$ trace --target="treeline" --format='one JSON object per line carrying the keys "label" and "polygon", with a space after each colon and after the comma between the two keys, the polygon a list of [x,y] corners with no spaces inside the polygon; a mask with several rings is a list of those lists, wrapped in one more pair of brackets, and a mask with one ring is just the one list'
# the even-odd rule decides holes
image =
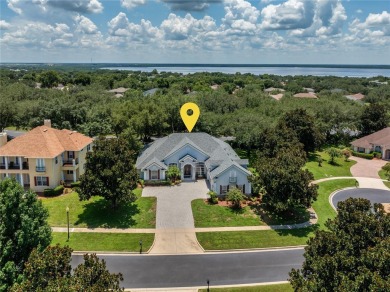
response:
{"label": "treeline", "polygon": [[[387,81],[384,77],[370,78],[342,78],[336,77],[256,75],[248,74],[199,73],[186,75],[168,72],[137,72],[98,70],[94,71],[50,70],[18,70],[0,69],[0,129],[10,126],[21,128],[30,128],[42,124],[43,119],[51,119],[54,127],[76,130],[91,136],[126,133],[133,133],[142,140],[148,141],[154,136],[160,136],[175,132],[186,131],[178,112],[183,103],[190,101],[197,103],[201,110],[201,115],[194,131],[203,131],[216,136],[236,136],[236,146],[249,149],[255,147],[263,130],[275,126],[280,117],[286,112],[303,107],[313,117],[316,124],[325,138],[324,143],[338,144],[348,142],[352,133],[361,128],[362,115],[368,105],[346,99],[343,95],[361,92],[366,95],[365,102],[378,104],[385,109],[386,116],[390,103],[390,86],[369,82],[374,80]],[[278,101],[270,97],[263,89],[275,86],[286,90],[284,97]],[[319,99],[302,99],[292,97],[295,92],[304,92],[306,88],[314,88]],[[120,87],[129,88],[122,97],[117,98],[107,90]],[[156,93],[144,96],[143,91],[157,87]],[[52,88],[61,83],[66,87],[61,90]],[[42,88],[36,88],[38,82]]]}

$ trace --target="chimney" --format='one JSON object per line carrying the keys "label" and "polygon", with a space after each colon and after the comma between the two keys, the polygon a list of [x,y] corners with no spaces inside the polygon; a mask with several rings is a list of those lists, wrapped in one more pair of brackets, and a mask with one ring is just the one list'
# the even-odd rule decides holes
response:
{"label": "chimney", "polygon": [[44,122],[44,126],[51,128],[51,120],[49,119],[45,119]]}
{"label": "chimney", "polygon": [[0,132],[0,147],[5,146],[3,145],[7,144],[7,134],[6,132],[2,132],[1,134]]}

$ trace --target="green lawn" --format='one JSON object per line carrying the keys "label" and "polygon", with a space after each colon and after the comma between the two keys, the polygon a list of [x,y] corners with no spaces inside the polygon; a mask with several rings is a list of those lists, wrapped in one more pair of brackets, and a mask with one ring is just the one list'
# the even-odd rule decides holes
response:
{"label": "green lawn", "polygon": [[329,202],[329,195],[335,190],[348,187],[353,187],[356,181],[352,179],[346,179],[344,180],[325,181],[319,184],[319,195],[317,201],[312,204],[318,216],[318,224],[307,228],[299,229],[293,229],[256,231],[208,232],[197,233],[197,237],[200,244],[207,250],[239,249],[246,248],[262,248],[288,246],[302,245],[306,244],[308,238],[313,236],[316,229],[325,229],[324,224],[328,218],[334,218],[336,213],[330,205]]}
{"label": "green lawn", "polygon": [[72,193],[52,198],[46,198],[42,199],[43,204],[49,209],[49,217],[48,221],[51,226],[62,227],[67,226],[66,207],[69,207],[69,213],[70,225],[73,227],[87,227],[94,228],[98,227],[117,228],[154,228],[156,217],[156,198],[140,198],[142,189],[137,189],[136,192],[138,199],[133,203],[127,204],[120,207],[116,210],[111,209],[109,203],[100,197],[94,197],[87,201],[79,201],[78,193]]}
{"label": "green lawn", "polygon": [[[289,214],[282,217],[262,209],[258,206],[246,206],[239,210],[230,208],[226,206],[219,206],[218,204],[212,205],[207,203],[202,199],[192,200],[192,209],[195,223],[195,227],[225,227],[248,226],[270,225],[291,224],[305,222],[309,220],[309,214],[304,208],[295,210],[297,211],[293,214]],[[260,211],[262,215],[263,220],[260,219]]]}
{"label": "green lawn", "polygon": [[[379,174],[380,178],[383,178],[381,179],[387,180],[387,178],[385,174],[385,171],[381,169],[378,174]],[[383,183],[386,185],[389,189],[390,187],[390,181],[387,181]]]}
{"label": "green lawn", "polygon": [[[324,151],[321,152],[309,153],[308,161],[303,169],[307,169],[313,173],[315,180],[323,178],[341,176],[352,176],[350,171],[350,167],[354,165],[356,162],[352,160],[345,162],[344,157],[336,158],[335,160],[335,164],[330,164],[329,162],[330,158],[328,154]],[[323,159],[322,166],[318,166],[317,160],[319,156]]]}
{"label": "green lawn", "polygon": [[117,251],[140,252],[140,240],[142,240],[143,251],[149,251],[154,239],[154,234],[138,233],[139,234],[121,233],[70,233],[70,239],[68,243],[67,238],[67,233],[59,232],[52,232],[53,238],[52,245],[58,244],[63,245],[67,245],[76,251]]}
{"label": "green lawn", "polygon": [[192,209],[195,223],[195,227],[220,227],[243,226],[253,226],[264,225],[265,223],[261,221],[257,215],[251,210],[249,206],[244,207],[240,210],[236,210],[231,208],[217,205],[210,205],[205,203],[203,199],[197,199],[192,201]]}
{"label": "green lawn", "polygon": [[[222,288],[210,288],[210,291],[223,292],[275,292],[288,292],[293,291],[292,286],[288,283],[284,284],[276,284],[264,285],[254,286],[242,287]],[[200,289],[199,292],[207,292],[207,289]]]}

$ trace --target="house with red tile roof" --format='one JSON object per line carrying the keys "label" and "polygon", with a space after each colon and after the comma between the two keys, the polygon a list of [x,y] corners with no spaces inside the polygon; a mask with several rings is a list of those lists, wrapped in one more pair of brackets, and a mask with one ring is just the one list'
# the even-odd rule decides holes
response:
{"label": "house with red tile roof", "polygon": [[52,128],[50,120],[45,120],[45,124],[35,128],[23,135],[7,141],[7,133],[0,133],[0,180],[7,178],[15,178],[22,186],[27,187],[37,192],[42,192],[46,188],[53,188],[59,185],[63,182],[76,182],[84,172],[84,167],[86,159],[86,153],[92,150],[93,139],[77,132],[64,129],[60,130]]}
{"label": "house with red tile roof", "polygon": [[364,153],[378,152],[382,153],[382,158],[386,160],[390,160],[390,127],[388,127],[369,135],[363,137],[352,142],[351,143],[354,151]]}

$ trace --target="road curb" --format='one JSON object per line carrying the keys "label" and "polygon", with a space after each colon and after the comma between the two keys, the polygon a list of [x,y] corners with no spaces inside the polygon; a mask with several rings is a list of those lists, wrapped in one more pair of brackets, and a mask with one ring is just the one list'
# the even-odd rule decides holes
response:
{"label": "road curb", "polygon": [[356,187],[349,187],[345,188],[339,189],[331,193],[328,198],[328,201],[330,205],[336,212],[337,214],[337,210],[336,207],[332,204],[332,200],[335,195],[339,192],[345,190],[352,189],[356,189]]}

